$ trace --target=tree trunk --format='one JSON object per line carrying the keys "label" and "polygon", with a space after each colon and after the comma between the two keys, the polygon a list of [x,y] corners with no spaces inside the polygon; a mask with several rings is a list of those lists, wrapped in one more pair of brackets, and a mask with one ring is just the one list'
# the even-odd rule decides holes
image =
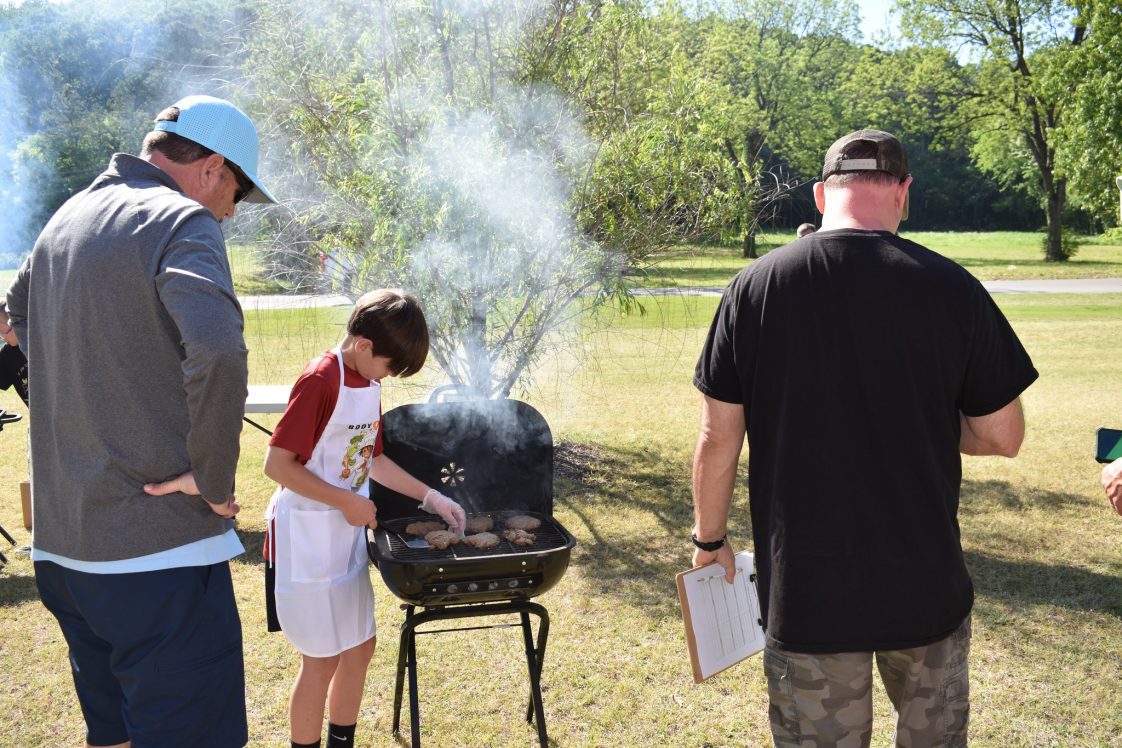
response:
{"label": "tree trunk", "polygon": [[1045,252],[1045,259],[1049,262],[1063,262],[1069,259],[1062,242],[1062,215],[1066,194],[1066,180],[1062,178],[1054,178],[1051,183],[1046,195],[1047,237]]}
{"label": "tree trunk", "polygon": [[474,294],[471,304],[471,321],[465,336],[465,351],[469,373],[469,389],[474,397],[482,399],[490,399],[493,393],[494,382],[492,366],[487,344],[487,321],[488,311],[483,294]]}
{"label": "tree trunk", "polygon": [[754,259],[757,258],[756,239],[753,231],[749,230],[744,235],[742,258]]}

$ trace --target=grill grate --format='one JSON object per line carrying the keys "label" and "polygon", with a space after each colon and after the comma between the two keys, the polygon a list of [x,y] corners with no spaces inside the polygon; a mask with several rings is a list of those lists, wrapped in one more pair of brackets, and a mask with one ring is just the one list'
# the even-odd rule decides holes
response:
{"label": "grill grate", "polygon": [[[397,560],[407,562],[437,562],[443,560],[453,561],[464,559],[495,558],[510,555],[521,555],[552,551],[565,546],[568,540],[551,518],[532,512],[494,512],[487,515],[494,519],[496,530],[492,530],[500,539],[500,544],[491,548],[477,548],[461,543],[455,544],[446,549],[417,549],[406,546],[400,536],[405,536],[405,527],[413,521],[432,517],[411,517],[389,520],[379,524],[386,530],[391,554]],[[535,542],[529,546],[516,546],[501,537],[503,520],[518,515],[534,516],[542,521],[542,525],[532,532],[535,536]]]}

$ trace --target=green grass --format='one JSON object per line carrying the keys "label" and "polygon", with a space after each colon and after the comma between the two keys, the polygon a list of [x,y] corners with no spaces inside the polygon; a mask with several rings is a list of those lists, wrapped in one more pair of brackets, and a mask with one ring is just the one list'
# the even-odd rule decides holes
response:
{"label": "green grass", "polygon": [[[1079,248],[1075,256],[1065,263],[1044,262],[1041,246],[1042,234],[1029,232],[908,232],[905,225],[901,235],[949,257],[965,267],[981,280],[1122,277],[1122,241],[1105,238],[1092,238]],[[741,257],[741,247],[704,245],[676,248],[652,258],[653,264],[638,280],[640,285],[647,287],[699,286],[722,286],[750,261]],[[760,254],[794,240],[794,233],[763,233],[759,238]]]}
{"label": "green grass", "polygon": [[[578,538],[569,572],[556,588],[539,599],[551,612],[551,628],[543,678],[548,730],[556,746],[768,746],[766,686],[757,657],[696,686],[692,682],[672,575],[690,565],[690,455],[697,432],[700,397],[690,384],[693,366],[717,299],[673,297],[646,300],[647,314],[624,317],[601,311],[601,323],[537,369],[531,389],[520,396],[544,413],[571,468],[555,480],[556,515]],[[1122,379],[1116,368],[1122,352],[1122,295],[1002,295],[997,298],[1043,375],[1024,396],[1029,429],[1019,458],[965,458],[961,517],[962,537],[977,590],[972,659],[972,746],[1122,747],[1122,519],[1108,509],[1091,455],[1096,426],[1122,426]],[[522,721],[528,684],[516,629],[420,637],[420,692],[425,745],[478,746],[537,745],[534,730]],[[0,724],[19,746],[81,745],[83,735],[58,627],[37,601],[30,562],[20,555],[0,572],[0,651],[6,672],[0,694]],[[265,634],[260,555],[264,508],[273,486],[261,473],[265,436],[246,428],[238,477],[242,533],[248,552],[234,563],[235,586],[243,619],[252,746],[287,746],[286,703],[298,660],[281,635]],[[252,314],[246,319],[254,381],[288,381],[311,354],[334,343],[342,310]],[[380,642],[369,672],[357,744],[391,748],[392,693],[400,609],[375,574]],[[20,526],[16,483],[25,472],[26,427],[20,422],[0,432],[0,522],[23,543],[29,538]],[[739,486],[730,531],[738,549],[749,546],[746,496]],[[873,745],[891,744],[890,705],[878,690]],[[424,388],[390,380],[386,397],[390,404],[418,399]],[[0,407],[24,412],[11,392],[1,392]]]}
{"label": "green grass", "polygon": [[[285,287],[279,282],[269,279],[258,248],[248,244],[231,244],[227,248],[235,289],[239,295],[285,293]],[[7,288],[16,276],[17,269],[0,269],[0,294]]]}
{"label": "green grass", "polygon": [[[945,255],[968,268],[975,276],[983,280],[1122,277],[1122,240],[1105,237],[1088,237],[1072,259],[1063,263],[1044,262],[1041,246],[1042,234],[1031,232],[907,232],[906,225],[901,234]],[[742,257],[740,246],[690,245],[660,253],[652,258],[652,264],[634,279],[642,287],[721,286],[749,262]],[[236,291],[241,295],[285,293],[285,285],[269,278],[258,250],[251,245],[230,244],[229,253]],[[776,230],[758,235],[758,247],[761,254],[788,243],[795,238],[793,233]],[[0,270],[0,288],[6,288],[14,277],[16,270]]]}

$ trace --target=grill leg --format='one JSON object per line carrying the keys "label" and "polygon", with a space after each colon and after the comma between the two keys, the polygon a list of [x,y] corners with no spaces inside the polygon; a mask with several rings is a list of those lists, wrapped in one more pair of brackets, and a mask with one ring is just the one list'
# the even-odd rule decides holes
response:
{"label": "grill leg", "polygon": [[15,545],[16,542],[12,536],[4,529],[2,525],[0,525],[0,534],[2,534],[5,539],[7,539],[10,544]]}
{"label": "grill leg", "polygon": [[421,737],[419,711],[418,680],[417,672],[416,641],[413,625],[411,623],[408,638],[408,657],[407,668],[409,680],[410,711],[411,729],[411,748],[421,748]]}
{"label": "grill leg", "polygon": [[[414,605],[404,606],[407,616],[401,626],[401,631],[399,643],[399,652],[396,675],[394,701],[394,715],[392,729],[392,733],[395,737],[399,735],[400,727],[400,713],[401,709],[405,674],[407,667],[411,670],[415,669],[415,649],[413,645],[414,634],[412,621]],[[416,704],[416,692],[411,689],[411,704]]]}
{"label": "grill leg", "polygon": [[[538,735],[541,748],[547,748],[548,740],[540,682],[549,627],[549,618],[545,608],[535,603],[528,603],[527,609],[520,612],[523,635],[531,686],[530,700],[527,708],[526,717],[527,722],[531,722],[536,717]],[[537,646],[534,645],[529,615],[530,611],[539,616],[539,630]]]}

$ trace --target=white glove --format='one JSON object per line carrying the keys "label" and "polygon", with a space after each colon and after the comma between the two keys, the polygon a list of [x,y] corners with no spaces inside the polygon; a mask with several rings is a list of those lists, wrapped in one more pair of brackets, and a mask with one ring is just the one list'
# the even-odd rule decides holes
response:
{"label": "white glove", "polygon": [[437,514],[448,524],[451,531],[462,537],[466,522],[466,514],[461,506],[457,502],[434,489],[430,489],[425,495],[420,505],[421,509],[429,513]]}

